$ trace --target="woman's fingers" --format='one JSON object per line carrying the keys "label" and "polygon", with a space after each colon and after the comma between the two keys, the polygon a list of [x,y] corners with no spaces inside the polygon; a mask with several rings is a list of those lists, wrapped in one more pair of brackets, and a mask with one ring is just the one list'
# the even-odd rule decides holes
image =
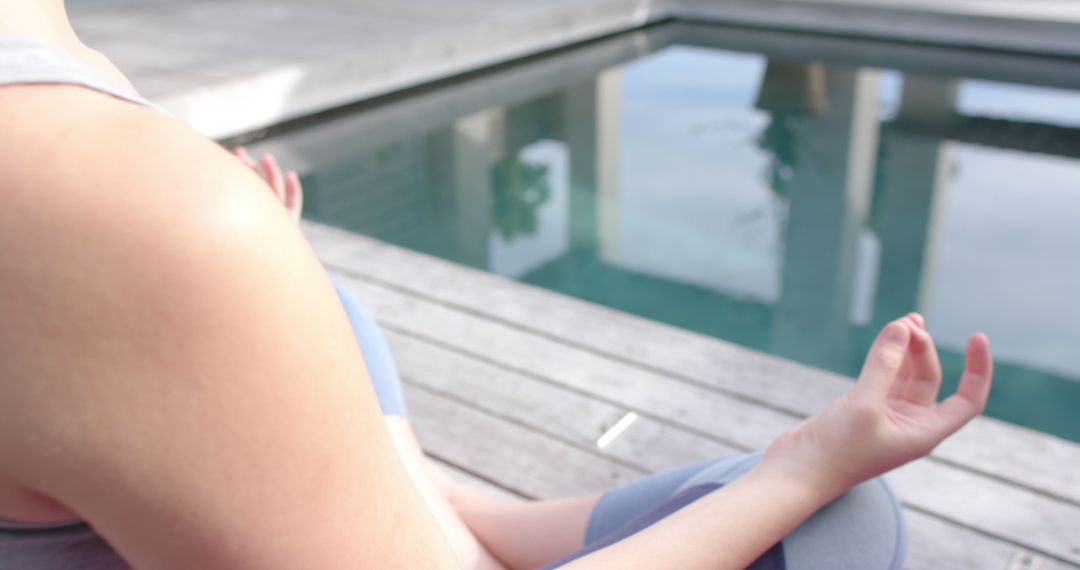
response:
{"label": "woman's fingers", "polygon": [[868,354],[854,391],[874,400],[885,401],[903,366],[911,338],[910,324],[901,319],[889,323],[878,336]]}
{"label": "woman's fingers", "polygon": [[909,360],[911,364],[911,375],[906,383],[900,398],[917,405],[930,406],[936,401],[940,389],[942,378],[940,362],[933,339],[928,332],[921,328],[912,329],[912,337],[909,349]]}
{"label": "woman's fingers", "polygon": [[911,368],[910,357],[905,357],[904,361],[898,374],[896,379],[892,384],[887,395],[887,399],[901,399],[911,377]]}
{"label": "woman's fingers", "polygon": [[921,329],[925,329],[925,322],[924,318],[920,313],[916,312],[910,312],[906,317],[914,323],[917,327]]}
{"label": "woman's fingers", "polygon": [[985,407],[992,382],[993,368],[992,357],[988,338],[982,332],[972,336],[968,343],[965,369],[956,392],[939,405],[937,410],[946,427],[947,431],[944,437],[960,429],[963,425],[982,412]]}
{"label": "woman's fingers", "polygon": [[299,222],[302,213],[303,199],[303,195],[301,183],[298,174],[294,171],[289,171],[285,177],[285,187],[286,193],[285,204],[286,208],[295,221]]}
{"label": "woman's fingers", "polygon": [[[888,394],[888,399],[901,399],[909,383],[914,380],[913,364],[911,355],[909,351],[899,372],[896,379],[893,383]],[[918,313],[912,312],[899,319],[900,320],[909,324],[909,328],[913,333],[923,327],[923,322],[921,317]]]}
{"label": "woman's fingers", "polygon": [[284,181],[279,165],[273,155],[269,154],[264,154],[259,163],[265,180],[277,196],[280,201],[284,204],[286,196]]}
{"label": "woman's fingers", "polygon": [[238,146],[233,150],[233,154],[243,162],[247,166],[258,173],[258,167],[256,162],[250,155],[245,147],[241,146]]}
{"label": "woman's fingers", "polygon": [[271,154],[265,154],[257,161],[251,156],[245,147],[238,146],[231,152],[264,180],[277,197],[285,206],[290,215],[298,223],[301,215],[303,198],[301,185],[299,177],[293,170],[283,175],[275,157]]}

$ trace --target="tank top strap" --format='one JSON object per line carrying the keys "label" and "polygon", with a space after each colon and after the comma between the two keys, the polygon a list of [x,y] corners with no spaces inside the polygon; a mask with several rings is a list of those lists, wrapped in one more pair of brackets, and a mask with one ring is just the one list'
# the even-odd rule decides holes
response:
{"label": "tank top strap", "polygon": [[0,34],[0,85],[27,84],[66,84],[83,86],[120,99],[152,108],[164,112],[161,108],[128,89],[119,85],[84,63],[48,42],[33,38]]}

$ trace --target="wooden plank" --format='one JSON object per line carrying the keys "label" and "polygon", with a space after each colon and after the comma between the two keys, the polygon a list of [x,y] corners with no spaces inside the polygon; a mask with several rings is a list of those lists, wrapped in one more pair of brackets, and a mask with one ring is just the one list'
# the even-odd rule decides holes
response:
{"label": "wooden plank", "polygon": [[[543,430],[580,447],[588,447],[609,422],[604,419],[620,411],[609,405],[520,374],[515,373],[403,334],[387,330],[386,335],[407,382],[443,392],[461,395],[483,411],[496,417],[512,413],[516,419],[530,426],[542,426]],[[1044,558],[1009,543],[994,539],[923,513],[907,509],[911,556],[905,567],[915,569],[965,568],[978,569],[997,567],[1004,568],[1006,563],[1027,553],[1046,568],[1063,568],[1071,566]],[[593,453],[637,465],[646,471],[654,472],[740,451],[668,425],[641,418],[605,449],[595,449]],[[952,485],[937,485],[946,492]],[[506,493],[484,480],[485,485]]]}
{"label": "wooden plank", "polygon": [[[589,447],[603,428],[599,427],[619,410],[599,401],[591,403],[583,396],[422,341],[388,330],[387,335],[408,380],[460,395],[492,415],[511,415],[529,427],[556,435],[583,449]],[[972,484],[973,474],[935,463],[921,462],[897,471],[890,477],[904,497],[917,496],[922,504],[935,504],[939,513],[969,512],[968,518],[976,518],[989,528],[1009,526],[1014,509],[1046,513],[1057,518],[1048,525],[1063,530],[1057,540],[1067,542],[1070,538],[1069,528],[1076,518],[1062,517],[1062,510],[1047,510],[1044,498],[992,480],[978,482],[981,493],[973,494],[955,492]],[[704,437],[645,419],[625,432],[625,438],[601,453],[651,471],[687,464],[736,451],[728,447],[706,454],[701,452],[716,443]],[[1035,528],[1029,518],[1022,532],[1046,532],[1041,524]],[[644,442],[639,439],[638,427],[648,428],[648,438]]]}
{"label": "wooden plank", "polygon": [[[498,277],[325,226],[305,223],[305,231],[323,260],[331,268],[347,272],[362,268],[364,279],[375,280],[411,293],[482,314],[557,340],[569,342],[621,359],[679,376],[738,395],[758,400],[761,404],[807,414],[826,404],[846,389],[849,381],[838,375],[823,372],[708,337]],[[800,382],[789,382],[794,375]]]}
{"label": "wooden plank", "polygon": [[642,472],[592,454],[520,426],[484,413],[419,387],[405,385],[405,393],[411,412],[410,419],[424,448],[436,458],[455,465],[468,465],[470,471],[482,478],[497,482],[503,488],[527,497],[546,498],[573,496],[595,492],[628,482],[641,476]]}
{"label": "wooden plank", "polygon": [[[707,390],[549,339],[396,291],[355,280],[342,280],[366,299],[387,326],[448,345],[475,358],[581,392],[710,437],[724,433],[724,443],[745,448],[760,448],[799,418],[739,401],[727,395]],[[1079,561],[1074,538],[1067,530],[1080,528],[1080,508],[976,473],[955,469],[939,462],[923,460],[901,469],[901,480],[918,482],[902,485],[906,503],[1062,560]],[[997,516],[987,516],[986,500],[994,499]],[[951,483],[943,494],[933,483],[941,479]]]}
{"label": "wooden plank", "polygon": [[474,359],[451,350],[386,329],[385,333],[406,382],[455,399],[466,399],[473,405],[492,415],[510,418],[597,455],[610,458],[645,472],[654,472],[745,451],[658,421],[643,415],[601,450],[596,441],[631,410],[592,398],[584,394]]}
{"label": "wooden plank", "polygon": [[1075,506],[1058,502],[1029,490],[947,465],[923,459],[909,464],[890,473],[888,478],[903,501],[922,511],[1024,547],[1028,550],[1080,565],[1080,511]]}
{"label": "wooden plank", "polygon": [[390,330],[400,330],[469,353],[474,359],[485,360],[521,374],[538,376],[551,383],[662,421],[691,421],[692,428],[723,440],[723,434],[738,432],[739,442],[736,447],[755,448],[764,446],[800,419],[793,415],[762,407],[695,385],[678,382],[655,372],[610,359],[592,352],[574,348],[495,322],[489,321],[395,291],[344,277],[338,280],[357,293],[379,316],[381,322]]}
{"label": "wooden plank", "polygon": [[[1077,567],[1027,553],[1014,545],[972,531],[921,512],[906,509],[909,546],[905,568],[909,570],[969,569],[1006,568],[1010,562],[1028,555],[1034,564],[1015,568],[1050,570]],[[470,442],[473,437],[431,437],[427,430],[440,430],[444,421],[457,421],[463,414],[474,418],[479,412],[447,397],[432,406],[430,400],[439,400],[441,396],[424,394],[409,387],[408,396],[415,412],[434,420],[421,429],[428,451],[438,456],[477,458]],[[492,416],[478,421],[490,429],[483,432],[489,449],[496,449],[495,457],[522,454],[541,457],[553,462],[561,462],[561,441],[542,442],[545,436],[539,434],[525,442],[515,434],[517,426],[507,420]],[[516,488],[529,495],[542,495],[549,482],[520,471],[509,461],[483,461],[483,476],[497,482],[498,487],[483,480],[484,485],[494,488],[504,495],[503,487]],[[419,362],[413,358],[428,359],[442,351],[435,346],[428,352],[406,349],[398,336],[393,344],[410,378],[420,372],[412,366]],[[449,358],[436,357],[447,370],[456,370],[462,376],[485,372],[486,365],[479,363],[480,369],[460,368]],[[454,408],[462,408],[447,416],[433,417],[433,413],[443,413]],[[604,462],[598,453],[594,459]],[[519,381],[528,382],[523,376]],[[475,476],[466,474],[475,481]]]}
{"label": "wooden plank", "polygon": [[1005,542],[997,540],[918,511],[907,509],[905,513],[908,533],[908,549],[904,566],[905,570],[1057,570],[1074,569],[1080,567],[1040,556]]}
{"label": "wooden plank", "polygon": [[[304,229],[321,257],[331,267],[350,272],[362,267],[365,278],[486,316],[555,339],[670,375],[706,385],[766,405],[804,415],[814,413],[849,386],[843,377],[745,349],[714,339],[511,281],[318,224],[305,222]],[[976,420],[934,452],[934,456],[1080,505],[1080,470],[1060,467],[1080,464],[1080,445],[986,417]]]}

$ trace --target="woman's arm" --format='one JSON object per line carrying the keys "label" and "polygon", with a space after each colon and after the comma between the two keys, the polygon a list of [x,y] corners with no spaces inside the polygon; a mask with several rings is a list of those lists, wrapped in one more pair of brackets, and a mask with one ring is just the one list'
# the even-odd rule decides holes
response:
{"label": "woman's arm", "polygon": [[755,469],[733,482],[686,506],[640,532],[560,568],[579,570],[607,568],[634,569],[677,568],[687,570],[738,570],[746,567],[811,515],[829,502],[830,498],[804,480],[794,479],[763,469]]}
{"label": "woman's arm", "polygon": [[4,172],[0,238],[5,244],[0,269],[0,479],[56,501],[91,523],[121,554],[138,568],[450,568],[454,557],[396,457],[339,302],[310,248],[263,184],[228,153],[169,119],[79,88],[0,88],[0,171]]}
{"label": "woman's arm", "polygon": [[693,503],[639,533],[565,566],[569,568],[624,568],[743,569],[819,509],[856,484],[925,455],[982,411],[987,400],[992,377],[992,360],[986,336],[974,335],[968,345],[966,367],[956,394],[935,406],[942,374],[934,345],[919,315],[913,314],[889,324],[874,343],[858,380],[850,390],[819,413],[796,426],[772,444],[759,464],[749,474]]}

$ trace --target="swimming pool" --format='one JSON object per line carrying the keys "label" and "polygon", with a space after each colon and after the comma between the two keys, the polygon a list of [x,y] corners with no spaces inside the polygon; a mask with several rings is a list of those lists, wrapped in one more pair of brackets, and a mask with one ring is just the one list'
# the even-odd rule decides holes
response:
{"label": "swimming pool", "polygon": [[938,342],[950,391],[962,366],[964,342],[975,329],[988,332],[995,348],[997,375],[987,414],[1080,442],[1080,222],[1080,62],[680,24],[670,24],[439,85],[287,132],[258,144],[301,172],[306,190],[306,217],[450,260],[851,376],[856,375],[869,345],[882,324],[913,309],[923,312]]}

